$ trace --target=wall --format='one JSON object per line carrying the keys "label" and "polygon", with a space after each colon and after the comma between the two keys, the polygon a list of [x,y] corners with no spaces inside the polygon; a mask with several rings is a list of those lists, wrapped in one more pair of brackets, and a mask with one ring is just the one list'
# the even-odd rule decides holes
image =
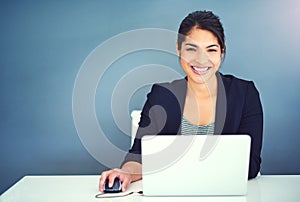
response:
{"label": "wall", "polygon": [[[300,62],[298,58],[300,46],[299,2],[295,0],[277,1],[236,1],[175,1],[171,0],[159,1],[116,1],[76,1],[0,1],[0,24],[1,28],[0,41],[0,161],[0,194],[25,175],[56,174],[98,174],[107,167],[93,158],[82,143],[74,125],[72,110],[72,96],[76,76],[86,57],[99,45],[115,35],[135,29],[144,28],[162,28],[176,31],[181,20],[191,11],[207,9],[212,10],[221,17],[225,28],[228,53],[221,71],[254,81],[260,92],[265,114],[265,118],[262,174],[300,174],[299,123],[300,117],[299,112],[300,96],[298,88],[300,84]],[[167,65],[181,72],[176,57],[149,50],[144,52],[128,55],[115,62],[99,82],[95,98],[98,121],[110,140],[122,150],[128,150],[131,139],[118,129],[112,118],[110,98],[115,85],[122,76],[139,65],[154,63]],[[149,85],[135,92],[127,111],[142,107]],[[115,158],[108,152],[101,154],[105,158]],[[95,146],[100,148],[106,146],[101,142],[95,142]],[[149,77],[154,77],[159,73],[155,71],[149,73]]]}

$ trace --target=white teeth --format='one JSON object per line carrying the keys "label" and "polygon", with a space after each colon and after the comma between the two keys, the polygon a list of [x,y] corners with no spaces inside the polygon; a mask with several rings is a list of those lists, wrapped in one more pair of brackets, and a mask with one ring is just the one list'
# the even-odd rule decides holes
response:
{"label": "white teeth", "polygon": [[208,70],[208,67],[200,68],[193,66],[193,68],[199,72],[204,72]]}

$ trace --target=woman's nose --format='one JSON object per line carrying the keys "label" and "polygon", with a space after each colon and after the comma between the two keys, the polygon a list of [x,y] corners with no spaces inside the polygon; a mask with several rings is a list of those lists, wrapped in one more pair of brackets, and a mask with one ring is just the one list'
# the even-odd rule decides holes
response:
{"label": "woman's nose", "polygon": [[199,52],[198,50],[196,55],[195,53],[195,61],[198,63],[202,66],[210,66],[211,64],[211,63],[208,53],[204,50],[200,48],[199,47]]}

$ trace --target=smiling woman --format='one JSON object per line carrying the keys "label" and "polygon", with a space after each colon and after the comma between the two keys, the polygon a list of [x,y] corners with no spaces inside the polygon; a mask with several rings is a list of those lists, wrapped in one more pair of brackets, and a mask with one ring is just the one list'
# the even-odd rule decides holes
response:
{"label": "smiling woman", "polygon": [[[185,102],[186,102],[184,110],[184,117],[192,123],[196,125],[206,125],[212,123],[214,119],[216,101],[217,97],[217,78],[215,74],[219,69],[222,58],[222,53],[217,38],[209,31],[200,29],[194,27],[187,36],[181,47],[182,47],[178,52],[180,59],[181,66],[186,74],[187,76],[187,94]],[[195,114],[195,108],[199,112]]]}
{"label": "smiling woman", "polygon": [[[248,178],[250,179],[256,177],[260,169],[263,125],[263,116],[262,107],[259,94],[252,81],[246,81],[235,77],[231,75],[222,75],[219,70],[223,58],[226,51],[224,31],[220,19],[216,15],[209,11],[196,11],[188,15],[182,22],[179,29],[176,45],[181,66],[186,74],[185,78],[168,83],[154,84],[141,113],[141,118],[135,140],[132,147],[125,158],[123,165],[120,169],[115,169],[103,172],[101,175],[99,186],[100,191],[103,191],[104,183],[108,178],[111,186],[117,176],[122,182],[122,191],[125,191],[128,185],[132,182],[142,178],[141,153],[141,138],[145,135],[192,135],[215,134],[248,134],[251,138],[251,147]],[[222,166],[225,162],[220,162],[220,169]]]}

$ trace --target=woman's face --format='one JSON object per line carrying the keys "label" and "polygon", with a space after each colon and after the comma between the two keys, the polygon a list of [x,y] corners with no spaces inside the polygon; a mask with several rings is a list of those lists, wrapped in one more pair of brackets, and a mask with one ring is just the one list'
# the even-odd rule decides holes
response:
{"label": "woman's face", "polygon": [[197,28],[193,28],[189,34],[186,37],[185,41],[183,41],[181,48],[178,52],[180,58],[180,62],[183,69],[187,75],[189,81],[199,84],[207,83],[213,79],[215,79],[215,74],[218,70],[221,64],[222,58],[222,52],[216,36],[212,32],[205,30]]}

